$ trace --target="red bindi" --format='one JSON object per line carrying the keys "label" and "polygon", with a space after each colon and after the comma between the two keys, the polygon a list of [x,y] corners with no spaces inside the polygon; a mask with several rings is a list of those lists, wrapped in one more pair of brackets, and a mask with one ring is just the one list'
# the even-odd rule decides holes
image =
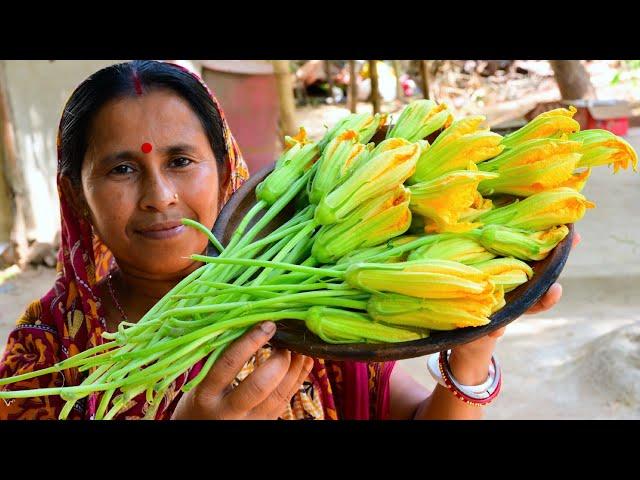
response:
{"label": "red bindi", "polygon": [[152,150],[152,146],[150,143],[146,142],[141,147],[142,152],[146,154],[146,153],[150,153]]}

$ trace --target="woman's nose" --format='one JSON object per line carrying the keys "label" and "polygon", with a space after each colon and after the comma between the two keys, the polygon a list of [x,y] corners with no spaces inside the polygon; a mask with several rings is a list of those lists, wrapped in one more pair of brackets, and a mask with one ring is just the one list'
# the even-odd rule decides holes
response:
{"label": "woman's nose", "polygon": [[140,201],[140,205],[143,210],[164,211],[177,203],[178,197],[176,190],[172,182],[160,173],[153,173],[148,175],[144,182],[143,190]]}

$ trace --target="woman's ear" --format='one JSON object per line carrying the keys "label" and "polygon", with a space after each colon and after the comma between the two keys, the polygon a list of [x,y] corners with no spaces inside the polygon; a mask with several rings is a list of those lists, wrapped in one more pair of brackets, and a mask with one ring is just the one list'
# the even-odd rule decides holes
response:
{"label": "woman's ear", "polygon": [[82,191],[81,185],[75,183],[67,176],[61,176],[61,188],[65,197],[75,212],[77,216],[90,220],[90,211]]}

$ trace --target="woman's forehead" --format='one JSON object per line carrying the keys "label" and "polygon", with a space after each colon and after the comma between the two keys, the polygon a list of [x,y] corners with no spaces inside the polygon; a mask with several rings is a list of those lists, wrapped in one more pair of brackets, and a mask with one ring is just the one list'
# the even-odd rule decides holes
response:
{"label": "woman's forehead", "polygon": [[98,149],[116,149],[126,147],[139,147],[148,142],[155,147],[170,144],[175,144],[178,139],[182,143],[205,146],[209,144],[206,133],[198,117],[191,108],[188,102],[176,94],[165,90],[156,90],[139,96],[119,98],[109,102],[102,107],[93,120],[89,142],[91,147]]}

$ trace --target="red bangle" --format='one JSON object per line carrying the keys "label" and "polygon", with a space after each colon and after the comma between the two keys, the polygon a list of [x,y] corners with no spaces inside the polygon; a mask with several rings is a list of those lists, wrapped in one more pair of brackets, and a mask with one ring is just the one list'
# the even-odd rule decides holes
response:
{"label": "red bangle", "polygon": [[464,402],[476,406],[484,406],[490,404],[498,395],[501,389],[502,381],[501,369],[494,356],[492,356],[492,363],[494,367],[495,375],[492,383],[483,394],[476,394],[463,391],[459,383],[455,380],[451,371],[448,359],[448,352],[444,351],[439,353],[439,369],[446,387],[458,398]]}

